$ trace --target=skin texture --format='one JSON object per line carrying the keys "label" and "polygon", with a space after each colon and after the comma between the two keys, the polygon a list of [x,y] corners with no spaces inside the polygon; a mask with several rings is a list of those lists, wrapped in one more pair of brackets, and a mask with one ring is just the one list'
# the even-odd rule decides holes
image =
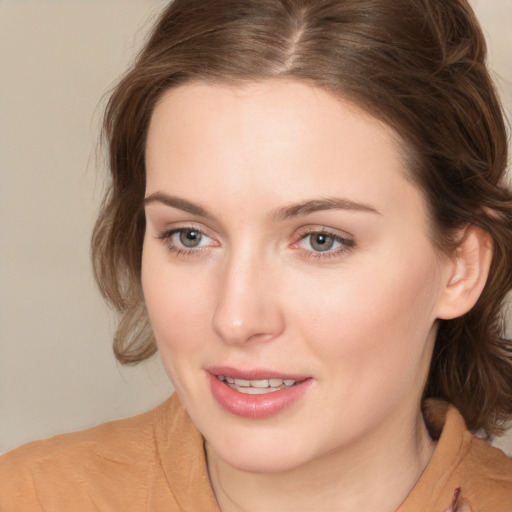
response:
{"label": "skin texture", "polygon": [[[402,145],[392,129],[329,93],[298,82],[278,80],[237,86],[190,83],[167,92],[156,107],[150,125],[146,151],[147,177],[146,232],[143,251],[142,280],[146,303],[163,363],[191,418],[205,437],[211,483],[223,511],[356,510],[388,511],[397,509],[427,464],[435,446],[428,435],[419,408],[435,339],[437,319],[459,314],[469,305],[457,302],[466,267],[456,259],[438,255],[430,241],[424,196],[406,175]],[[279,413],[263,419],[242,418],[223,409],[211,394],[207,369],[217,364],[244,370],[263,369],[310,377],[311,383],[304,396]],[[275,212],[300,202],[341,197],[360,206],[281,215]],[[318,252],[314,232],[339,237],[330,250]],[[191,213],[183,203],[164,204],[163,195],[180,198],[202,207]],[[185,247],[187,229],[204,233],[197,247]],[[479,236],[470,235],[474,254],[479,254]]]}

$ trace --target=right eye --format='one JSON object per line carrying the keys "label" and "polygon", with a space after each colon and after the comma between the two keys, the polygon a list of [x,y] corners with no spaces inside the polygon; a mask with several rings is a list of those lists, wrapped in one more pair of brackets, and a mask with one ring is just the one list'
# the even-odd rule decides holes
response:
{"label": "right eye", "polygon": [[173,234],[173,240],[175,243],[178,242],[185,247],[190,248],[195,248],[201,246],[201,242],[203,238],[203,233],[197,230],[191,229],[183,229]]}
{"label": "right eye", "polygon": [[161,234],[159,238],[164,241],[168,249],[172,252],[183,254],[191,253],[198,249],[212,245],[213,245],[213,240],[200,230],[195,228],[180,228],[167,231]]}

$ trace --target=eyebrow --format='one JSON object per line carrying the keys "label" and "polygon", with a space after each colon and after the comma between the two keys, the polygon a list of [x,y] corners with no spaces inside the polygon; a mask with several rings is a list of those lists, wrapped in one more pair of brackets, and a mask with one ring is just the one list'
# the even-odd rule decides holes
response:
{"label": "eyebrow", "polygon": [[198,204],[175,196],[171,196],[161,192],[157,192],[150,195],[144,199],[144,205],[155,203],[159,203],[199,216],[209,219],[214,219],[214,215],[206,208]]}
{"label": "eyebrow", "polygon": [[306,216],[318,211],[331,210],[346,210],[381,214],[378,210],[371,206],[366,204],[353,201],[345,198],[328,197],[326,198],[309,200],[274,210],[271,215],[272,220],[276,221],[280,221],[302,216]]}
{"label": "eyebrow", "polygon": [[[277,222],[308,215],[318,211],[333,210],[345,210],[380,214],[380,212],[370,205],[353,201],[345,198],[328,197],[326,198],[309,200],[272,210],[270,216],[272,221]],[[156,202],[174,208],[199,216],[212,220],[216,217],[205,207],[199,204],[178,197],[165,194],[161,192],[157,192],[150,195],[143,200],[145,206]]]}

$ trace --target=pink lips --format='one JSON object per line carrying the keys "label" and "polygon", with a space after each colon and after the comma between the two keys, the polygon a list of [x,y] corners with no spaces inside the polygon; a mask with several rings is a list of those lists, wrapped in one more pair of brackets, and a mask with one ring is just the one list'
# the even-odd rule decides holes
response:
{"label": "pink lips", "polygon": [[[270,371],[260,370],[243,371],[226,367],[212,367],[207,369],[212,395],[225,410],[236,415],[254,419],[261,418],[266,418],[277,414],[294,403],[302,397],[312,383],[312,379],[303,376],[293,375],[285,375]],[[293,386],[267,393],[254,395],[240,392],[233,389],[217,378],[218,375],[247,380],[278,379],[299,381]]]}

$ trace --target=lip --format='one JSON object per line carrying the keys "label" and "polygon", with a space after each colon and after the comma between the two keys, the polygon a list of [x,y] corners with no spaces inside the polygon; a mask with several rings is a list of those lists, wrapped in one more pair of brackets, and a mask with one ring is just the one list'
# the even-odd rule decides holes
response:
{"label": "lip", "polygon": [[[313,378],[258,369],[252,370],[241,370],[225,367],[215,367],[207,370],[212,395],[222,408],[231,413],[245,418],[258,419],[267,418],[278,414],[298,401],[307,391],[313,382]],[[231,388],[216,377],[220,375],[247,380],[276,379],[287,379],[301,381],[294,386],[265,394],[252,395],[239,392]]]}
{"label": "lip", "polygon": [[239,379],[250,380],[273,379],[291,380],[302,381],[309,377],[305,375],[293,374],[287,374],[279,372],[273,370],[257,369],[244,370],[226,366],[215,366],[207,368],[207,372],[215,376],[221,375]]}

